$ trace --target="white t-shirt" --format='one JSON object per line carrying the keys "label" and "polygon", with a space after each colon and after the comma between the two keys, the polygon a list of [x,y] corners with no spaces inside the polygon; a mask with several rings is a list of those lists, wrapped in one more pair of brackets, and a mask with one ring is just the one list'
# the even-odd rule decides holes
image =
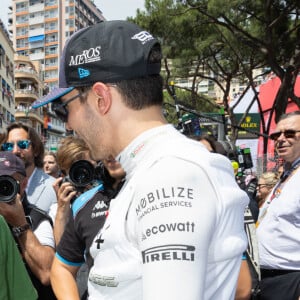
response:
{"label": "white t-shirt", "polygon": [[299,187],[300,177],[300,168],[299,166],[295,173],[282,184],[284,185],[280,188],[280,193],[271,202],[270,198],[272,198],[273,190],[268,196],[260,212],[259,220],[260,222],[256,232],[258,241],[261,268],[270,269],[300,270],[300,191]]}
{"label": "white t-shirt", "polygon": [[222,299],[230,300],[234,298],[236,283],[240,267],[242,254],[248,244],[244,230],[244,210],[249,200],[245,192],[240,189],[236,183],[230,161],[222,155],[209,153],[200,143],[187,138],[174,129],[170,124],[146,131],[133,141],[118,157],[126,173],[126,182],[116,198],[112,200],[107,220],[103,228],[94,240],[90,250],[95,263],[91,269],[88,283],[89,299],[134,300],[180,300],[184,299],[195,300]]}
{"label": "white t-shirt", "polygon": [[34,231],[34,233],[37,238],[41,244],[41,245],[45,246],[49,246],[53,248],[55,248],[55,242],[54,238],[53,229],[49,221],[47,220],[43,221],[42,221]]}

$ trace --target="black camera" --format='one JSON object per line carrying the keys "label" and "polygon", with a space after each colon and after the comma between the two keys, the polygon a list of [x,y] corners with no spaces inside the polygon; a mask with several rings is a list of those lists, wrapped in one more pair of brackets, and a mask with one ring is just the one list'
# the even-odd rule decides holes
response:
{"label": "black camera", "polygon": [[83,192],[84,188],[91,184],[93,184],[96,179],[97,179],[96,175],[95,168],[92,163],[86,160],[79,160],[72,164],[71,169],[70,167],[69,175],[65,177],[64,178],[62,182],[70,182],[78,191]]}
{"label": "black camera", "polygon": [[0,201],[3,202],[10,202],[14,200],[16,196],[20,191],[20,186],[17,180],[16,180],[12,177],[7,175],[3,175],[1,176],[0,177]]}
{"label": "black camera", "polygon": [[64,177],[61,183],[66,182],[70,182],[75,188],[77,192],[76,196],[72,200],[71,202],[86,190],[87,186],[93,187],[99,184],[99,180],[103,183],[105,192],[108,193],[113,189],[113,185],[115,181],[115,179],[111,177],[108,171],[102,162],[99,162],[95,167],[90,161],[84,160],[78,160],[72,164],[68,176]]}

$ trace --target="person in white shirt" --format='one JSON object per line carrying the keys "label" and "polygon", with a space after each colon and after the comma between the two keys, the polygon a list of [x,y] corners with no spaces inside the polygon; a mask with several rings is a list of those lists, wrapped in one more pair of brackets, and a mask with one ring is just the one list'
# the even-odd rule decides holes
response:
{"label": "person in white shirt", "polygon": [[3,144],[1,146],[2,150],[11,152],[23,160],[26,168],[27,185],[26,190],[28,201],[44,211],[49,212],[51,205],[57,202],[56,194],[52,186],[55,180],[52,176],[46,174],[43,170],[44,146],[40,137],[35,129],[24,123],[18,122],[10,124],[6,129],[6,133]]}
{"label": "person in white shirt", "polygon": [[261,285],[261,299],[266,300],[270,299],[275,300],[298,300],[300,293],[300,253],[299,249],[300,241],[300,191],[299,187],[300,177],[300,110],[282,115],[277,124],[275,131],[269,136],[274,141],[276,150],[280,158],[285,161],[284,172],[278,182],[268,196],[261,209],[258,221],[257,234],[259,249],[261,273],[262,278]]}
{"label": "person in white shirt", "polygon": [[[112,155],[120,162],[126,174],[125,183],[116,197],[112,199],[104,226],[96,236],[90,248],[94,263],[90,271],[88,285],[89,299],[110,299],[145,300],[165,299],[182,300],[234,299],[235,291],[243,252],[246,248],[247,242],[243,226],[243,212],[249,200],[245,192],[240,189],[236,183],[230,161],[221,155],[210,153],[199,143],[184,136],[165,120],[162,110],[163,94],[163,82],[160,74],[162,53],[158,40],[135,24],[125,21],[105,21],[76,32],[66,44],[62,57],[61,66],[60,87],[35,103],[34,109],[52,101],[52,109],[66,124],[67,128],[73,130],[87,142],[94,160],[102,160]],[[67,263],[62,256],[56,256],[51,270],[51,281],[58,299],[79,299],[73,276],[75,268]]]}

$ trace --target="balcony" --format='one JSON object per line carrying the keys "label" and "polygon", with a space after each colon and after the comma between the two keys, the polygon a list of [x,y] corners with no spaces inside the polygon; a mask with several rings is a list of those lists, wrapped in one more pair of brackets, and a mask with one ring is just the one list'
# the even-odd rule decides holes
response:
{"label": "balcony", "polygon": [[44,41],[40,41],[42,42],[35,42],[29,43],[29,48],[33,50],[34,49],[40,48],[44,48]]}
{"label": "balcony", "polygon": [[39,114],[38,113],[36,110],[31,110],[27,108],[26,109],[24,108],[23,110],[19,110],[17,109],[15,113],[15,118],[17,121],[20,120],[25,120],[27,121],[29,119],[37,121],[39,123],[43,124],[43,116]]}
{"label": "balcony", "polygon": [[36,3],[38,4],[30,5],[29,8],[29,10],[28,8],[29,13],[33,13],[43,11],[45,6],[44,3]]}
{"label": "balcony", "polygon": [[44,16],[38,16],[31,18],[30,16],[29,21],[29,25],[33,25],[40,24],[44,23]]}
{"label": "balcony", "polygon": [[41,60],[45,58],[45,53],[43,52],[39,52],[37,53],[33,53],[29,55],[30,59],[30,60],[34,61],[39,60]]}
{"label": "balcony", "polygon": [[26,101],[31,103],[39,98],[39,94],[34,89],[30,89],[26,88],[27,89],[16,89],[15,92],[15,102],[19,102],[20,101],[19,99],[21,98],[25,100],[28,100]]}
{"label": "balcony", "polygon": [[30,38],[31,37],[40,36],[45,34],[45,32],[44,28],[37,28],[29,30],[28,34]]}
{"label": "balcony", "polygon": [[18,68],[15,68],[15,79],[22,78],[24,77],[29,78],[36,82],[40,82],[39,81],[38,73],[32,68],[28,67],[22,67]]}

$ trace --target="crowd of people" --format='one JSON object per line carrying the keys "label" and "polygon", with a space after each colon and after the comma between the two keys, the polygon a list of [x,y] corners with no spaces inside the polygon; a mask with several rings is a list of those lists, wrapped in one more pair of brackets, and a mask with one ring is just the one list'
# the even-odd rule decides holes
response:
{"label": "crowd of people", "polygon": [[282,115],[270,137],[280,158],[284,161],[284,173],[267,172],[241,186],[235,168],[224,148],[210,136],[192,137],[184,136],[165,120],[162,110],[163,96],[163,82],[160,74],[162,53],[158,39],[135,24],[125,21],[105,21],[78,31],[66,42],[61,60],[59,87],[33,104],[34,109],[48,104],[59,118],[66,123],[66,128],[77,134],[61,139],[57,152],[45,152],[42,141],[34,129],[23,123],[11,123],[1,138],[0,165],[0,229],[1,233],[0,252],[3,283],[0,290],[0,299],[58,299],[68,300],[99,299],[154,300],[159,299],[220,300],[299,300],[300,294],[300,191],[297,187],[300,171],[300,111]]}

